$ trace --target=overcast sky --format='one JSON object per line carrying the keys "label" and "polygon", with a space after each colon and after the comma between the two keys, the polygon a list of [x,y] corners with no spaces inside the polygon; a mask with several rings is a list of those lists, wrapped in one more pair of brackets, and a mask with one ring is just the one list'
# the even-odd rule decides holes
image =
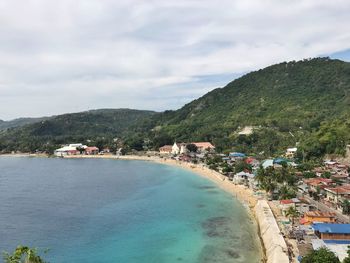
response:
{"label": "overcast sky", "polygon": [[0,119],[9,119],[25,116],[41,116],[101,108],[119,108],[123,107],[156,110],[175,109],[217,87],[222,86],[245,73],[279,62],[326,55],[350,61],[350,0],[344,0],[139,0],[0,0]]}

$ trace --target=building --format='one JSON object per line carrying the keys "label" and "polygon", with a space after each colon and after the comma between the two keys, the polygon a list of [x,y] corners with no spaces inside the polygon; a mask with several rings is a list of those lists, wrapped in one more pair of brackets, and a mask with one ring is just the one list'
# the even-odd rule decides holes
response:
{"label": "building", "polygon": [[316,236],[323,240],[344,241],[349,241],[350,243],[350,224],[344,224],[324,223],[316,223],[311,226],[314,230]]}
{"label": "building", "polygon": [[192,144],[196,146],[197,148],[197,152],[200,153],[204,153],[211,152],[215,150],[215,146],[214,146],[209,142],[200,142],[182,143],[176,143],[176,141],[172,147],[172,149],[171,153],[175,155],[188,153],[187,145]]}
{"label": "building", "polygon": [[335,213],[327,212],[314,211],[310,211],[305,213],[302,219],[301,218],[300,223],[306,225],[310,225],[314,223],[336,223],[336,215]]}
{"label": "building", "polygon": [[348,185],[345,185],[334,187],[325,188],[324,190],[326,195],[325,200],[337,206],[340,206],[341,202],[346,199],[350,199],[350,185],[346,184]]}
{"label": "building", "polygon": [[99,153],[99,148],[98,148],[94,146],[90,147],[86,147],[85,150],[85,154],[88,155],[94,155]]}
{"label": "building", "polygon": [[334,183],[332,179],[322,178],[311,178],[309,179],[305,179],[304,182],[307,185],[309,193],[310,192],[318,192],[318,188],[320,191],[324,191],[324,189],[328,187],[332,187],[334,184]]}
{"label": "building", "polygon": [[285,157],[286,156],[288,158],[294,158],[297,152],[297,148],[295,147],[293,148],[288,148],[286,151]]}
{"label": "building", "polygon": [[74,143],[76,144],[72,144],[66,145],[61,148],[57,149],[54,151],[54,155],[61,157],[69,155],[76,155],[81,153],[80,149],[84,151],[87,147],[87,146],[80,143]]}
{"label": "building", "polygon": [[171,154],[172,152],[172,147],[174,146],[170,145],[165,145],[159,148],[160,155],[161,154]]}
{"label": "building", "polygon": [[215,150],[215,146],[213,145],[209,142],[193,142],[190,144],[193,144],[197,146],[197,151],[201,153],[210,152],[214,151]]}
{"label": "building", "polygon": [[188,144],[182,143],[176,143],[176,141],[172,147],[172,149],[171,153],[175,155],[187,153],[187,150],[186,145]]}
{"label": "building", "polygon": [[248,173],[243,171],[238,173],[237,173],[233,175],[233,182],[236,184],[243,184],[247,183],[248,184],[254,180],[255,176],[254,174]]}
{"label": "building", "polygon": [[298,198],[294,198],[290,199],[280,200],[280,202],[279,206],[283,214],[284,216],[286,212],[290,207],[292,207],[297,208],[301,202]]}

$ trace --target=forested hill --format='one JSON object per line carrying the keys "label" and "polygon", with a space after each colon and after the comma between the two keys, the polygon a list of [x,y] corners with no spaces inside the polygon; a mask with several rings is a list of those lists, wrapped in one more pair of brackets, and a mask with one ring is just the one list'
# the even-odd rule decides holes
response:
{"label": "forested hill", "polygon": [[301,128],[308,129],[317,128],[321,121],[347,115],[350,111],[350,64],[339,60],[331,60],[327,58],[320,58],[309,60],[277,64],[248,74],[230,83],[226,87],[217,89],[186,105],[178,111],[165,113],[159,124],[170,129],[174,128],[174,135],[187,137],[192,131],[199,135],[211,134],[217,130],[231,132],[236,130],[238,126],[253,125],[261,125],[267,127],[277,127],[285,131]]}
{"label": "forested hill", "polygon": [[96,144],[100,141],[111,140],[117,137],[121,137],[124,132],[131,126],[135,125],[140,122],[145,118],[152,116],[157,113],[150,111],[146,111],[126,109],[102,109],[76,113],[59,115],[39,122],[15,128],[0,132],[0,148],[7,151],[12,150],[30,151],[41,150],[51,150],[61,144],[75,142],[85,142],[89,140]]}
{"label": "forested hill", "polygon": [[[157,124],[159,133],[169,135],[179,141],[188,139],[197,140],[208,140],[213,141],[223,149],[235,147],[247,151],[267,151],[272,153],[285,147],[294,146],[297,140],[301,140],[310,135],[309,133],[320,128],[321,122],[337,119],[346,119],[350,112],[350,63],[326,58],[317,58],[295,62],[281,63],[253,72],[233,81],[223,88],[216,89],[202,97],[188,104],[176,111],[168,111],[159,116]],[[261,126],[260,130],[253,136],[238,139],[236,131],[247,125],[252,126]],[[270,142],[267,137],[271,137]]]}
{"label": "forested hill", "polygon": [[25,125],[34,123],[39,122],[43,120],[48,119],[48,117],[42,117],[40,118],[18,118],[13,120],[7,121],[0,120],[0,130],[4,130],[10,128],[20,127]]}
{"label": "forested hill", "polygon": [[[289,147],[295,146],[298,141],[305,154],[320,156],[326,153],[343,153],[346,143],[350,143],[350,125],[347,120],[350,114],[350,63],[326,58],[316,58],[295,62],[285,62],[250,73],[233,81],[223,88],[216,89],[176,111],[167,111],[160,113],[130,110],[103,110],[61,115],[42,122],[8,130],[0,136],[0,150],[18,149],[23,150],[43,149],[48,145],[104,137],[106,144],[113,137],[121,136],[127,144],[136,149],[153,148],[176,141],[198,141],[207,140],[213,142],[219,150],[236,150],[267,156],[279,154]],[[238,136],[238,131],[245,126],[253,126],[258,127],[251,136]]]}

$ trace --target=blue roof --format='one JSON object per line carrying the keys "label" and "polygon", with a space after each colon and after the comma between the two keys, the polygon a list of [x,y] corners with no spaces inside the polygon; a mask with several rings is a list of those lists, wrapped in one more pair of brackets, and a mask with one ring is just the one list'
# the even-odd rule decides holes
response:
{"label": "blue roof", "polygon": [[284,163],[288,162],[288,160],[284,158],[277,158],[273,160],[273,163],[280,164],[280,163]]}
{"label": "blue roof", "polygon": [[321,233],[326,233],[345,234],[350,234],[350,224],[336,224],[320,223],[316,223],[312,225],[312,227],[315,231],[319,231]]}
{"label": "blue roof", "polygon": [[229,156],[234,157],[243,157],[247,156],[243,153],[237,152],[233,152],[229,154]]}
{"label": "blue roof", "polygon": [[350,244],[350,240],[324,240],[324,243],[327,244]]}

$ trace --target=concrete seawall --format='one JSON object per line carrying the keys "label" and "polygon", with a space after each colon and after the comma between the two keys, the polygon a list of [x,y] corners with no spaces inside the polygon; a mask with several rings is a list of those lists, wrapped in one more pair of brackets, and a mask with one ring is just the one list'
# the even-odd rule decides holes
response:
{"label": "concrete seawall", "polygon": [[289,263],[288,250],[286,243],[280,231],[276,221],[272,212],[266,200],[259,200],[256,206],[255,205],[255,210],[256,216],[260,230],[261,237],[263,241],[264,246],[267,260],[267,263]]}

